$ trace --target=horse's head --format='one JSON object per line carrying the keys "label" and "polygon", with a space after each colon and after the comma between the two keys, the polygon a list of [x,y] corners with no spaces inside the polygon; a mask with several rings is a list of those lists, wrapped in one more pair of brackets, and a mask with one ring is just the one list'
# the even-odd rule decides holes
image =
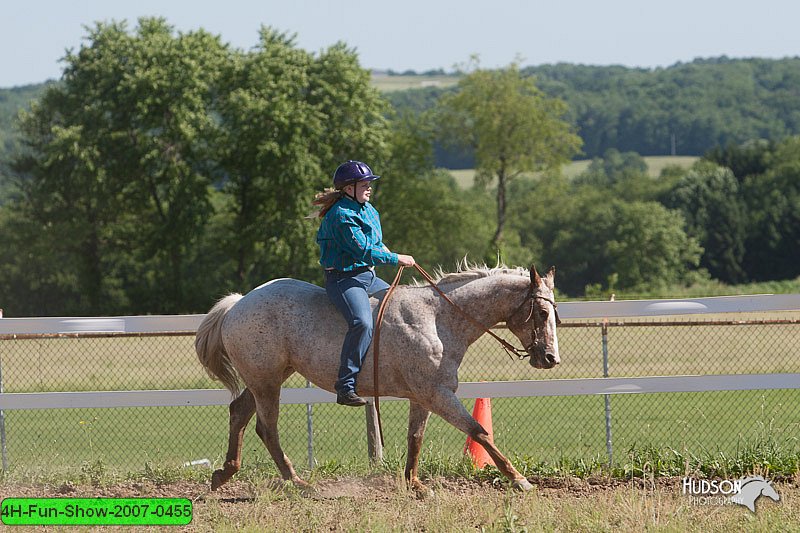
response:
{"label": "horse's head", "polygon": [[766,496],[776,501],[780,501],[780,496],[770,482],[760,476],[754,476],[746,477],[739,480],[740,488],[739,492],[729,498],[731,502],[745,506],[752,512],[756,512],[755,504],[759,497]]}
{"label": "horse's head", "polygon": [[541,277],[533,264],[530,269],[530,285],[528,294],[523,302],[506,322],[509,329],[523,344],[530,358],[530,364],[536,368],[549,369],[560,363],[556,326],[560,323],[554,298],[554,285],[555,267],[550,267],[545,276]]}
{"label": "horse's head", "polygon": [[780,501],[780,496],[775,489],[771,484],[767,483],[765,487],[763,487],[761,491],[761,495],[766,496],[770,498],[775,501]]}
{"label": "horse's head", "polygon": [[780,496],[772,485],[770,481],[766,480],[763,476],[758,475],[742,478],[740,481],[742,493],[749,491],[755,494],[754,499],[755,501],[760,495],[766,496],[776,501],[780,501]]}

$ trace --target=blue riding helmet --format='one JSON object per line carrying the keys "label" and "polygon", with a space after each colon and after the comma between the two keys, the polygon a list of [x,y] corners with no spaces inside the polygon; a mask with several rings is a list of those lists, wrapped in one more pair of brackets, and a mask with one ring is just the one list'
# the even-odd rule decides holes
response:
{"label": "blue riding helmet", "polygon": [[374,174],[369,166],[362,162],[353,160],[349,160],[341,164],[336,170],[333,177],[333,184],[336,189],[341,189],[353,183],[363,181],[374,181],[381,177]]}

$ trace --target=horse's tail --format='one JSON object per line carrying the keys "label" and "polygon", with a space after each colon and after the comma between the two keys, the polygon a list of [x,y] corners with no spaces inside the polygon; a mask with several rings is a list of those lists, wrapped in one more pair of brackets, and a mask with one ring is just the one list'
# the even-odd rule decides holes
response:
{"label": "horse's tail", "polygon": [[218,301],[212,308],[199,326],[196,335],[195,348],[201,363],[210,377],[220,381],[234,396],[238,396],[241,388],[238,374],[231,361],[222,341],[221,331],[224,318],[229,309],[242,298],[242,294],[232,293]]}

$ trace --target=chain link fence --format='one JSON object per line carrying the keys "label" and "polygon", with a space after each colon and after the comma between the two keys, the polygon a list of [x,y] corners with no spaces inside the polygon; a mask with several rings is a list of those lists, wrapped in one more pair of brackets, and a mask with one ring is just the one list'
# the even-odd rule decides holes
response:
{"label": "chain link fence", "polygon": [[[696,454],[721,451],[731,455],[764,437],[796,444],[800,433],[800,390],[767,390],[493,399],[492,412],[495,442],[508,456],[533,456],[545,462],[561,458],[582,459],[606,457],[610,444],[621,458],[630,447],[667,447]],[[745,316],[732,320],[593,322],[565,320],[558,332],[562,364],[551,370],[535,370],[525,361],[511,360],[493,340],[486,335],[471,347],[458,373],[461,382],[545,379],[687,375],[800,373],[800,312],[788,312],[777,318]],[[226,406],[111,408],[5,410],[0,421],[8,468],[72,469],[99,461],[111,469],[139,471],[148,464],[177,465],[204,458],[219,466],[227,446],[228,414]],[[5,393],[219,388],[219,384],[209,379],[195,357],[193,332],[166,334],[83,334],[28,336],[0,339],[0,385]],[[303,466],[311,454],[315,463],[367,461],[367,446],[364,411],[331,404],[281,405],[279,428],[283,448],[296,465]],[[426,434],[422,460],[458,458],[462,453],[465,436],[433,415]],[[387,457],[405,454],[408,402],[388,401],[381,403]],[[244,463],[272,462],[250,423],[243,450]],[[284,387],[307,387],[305,379],[294,374]],[[510,333],[500,328],[499,333],[511,340]],[[473,400],[463,400],[471,412]]]}

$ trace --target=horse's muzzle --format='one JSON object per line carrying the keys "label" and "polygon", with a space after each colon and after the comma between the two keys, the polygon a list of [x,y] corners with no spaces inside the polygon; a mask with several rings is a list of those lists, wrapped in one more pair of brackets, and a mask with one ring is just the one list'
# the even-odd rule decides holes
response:
{"label": "horse's muzzle", "polygon": [[543,349],[539,350],[538,349],[531,353],[530,362],[531,366],[538,369],[548,369],[552,368],[560,363],[559,355],[553,352],[548,352]]}

